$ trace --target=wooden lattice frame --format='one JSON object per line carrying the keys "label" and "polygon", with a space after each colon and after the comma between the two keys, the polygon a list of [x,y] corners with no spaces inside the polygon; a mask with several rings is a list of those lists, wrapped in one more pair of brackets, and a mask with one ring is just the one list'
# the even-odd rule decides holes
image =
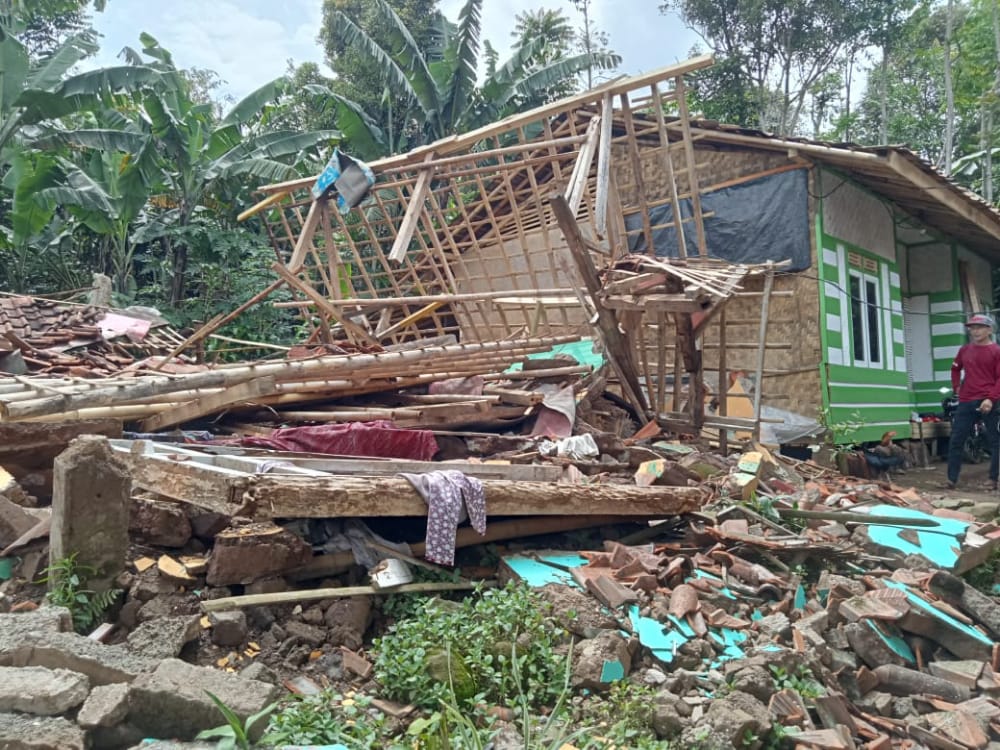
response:
{"label": "wooden lattice frame", "polygon": [[[698,172],[683,75],[711,64],[709,57],[700,57],[644,75],[613,82],[477,130],[370,164],[379,179],[368,200],[344,216],[329,199],[311,200],[312,178],[263,187],[268,197],[245,215],[261,213],[279,260],[274,269],[295,294],[295,301],[275,304],[298,307],[315,326],[314,337],[346,336],[362,344],[397,343],[408,339],[448,335],[479,340],[585,330],[608,299],[599,300],[581,285],[582,267],[566,249],[566,216],[583,229],[579,236],[595,268],[605,267],[628,252],[629,234],[622,216],[638,213],[646,248],[653,249],[652,205],[690,201],[690,211],[673,211],[682,262],[694,263],[707,256]],[[705,328],[694,323],[690,307],[658,306],[647,314],[617,311],[619,330],[624,326],[629,351],[619,351],[620,379],[637,383],[641,372],[646,388],[623,387],[640,416],[677,422],[682,367],[692,382],[701,383],[701,361],[697,340]],[[650,196],[643,183],[642,154],[654,149],[670,190],[666,196]],[[624,206],[612,157],[613,149],[628,154],[637,199]],[[701,399],[693,393],[686,414],[688,427],[699,428],[702,421]],[[550,200],[555,194],[563,197],[570,212],[557,223]],[[476,254],[493,262],[489,275],[470,268],[469,257]],[[693,221],[696,247],[689,247],[681,228]],[[613,334],[607,321],[596,331],[607,347]],[[712,299],[713,317],[726,301],[723,294]],[[673,373],[674,394],[666,394],[667,372]],[[676,341],[673,357],[666,357],[670,333]],[[539,253],[526,252],[539,237],[543,246]],[[678,191],[679,174],[683,174],[687,190]],[[542,313],[550,330],[538,330]],[[488,288],[462,293],[474,283]],[[763,360],[765,321],[759,343]],[[674,107],[674,117],[666,117],[665,107]]]}

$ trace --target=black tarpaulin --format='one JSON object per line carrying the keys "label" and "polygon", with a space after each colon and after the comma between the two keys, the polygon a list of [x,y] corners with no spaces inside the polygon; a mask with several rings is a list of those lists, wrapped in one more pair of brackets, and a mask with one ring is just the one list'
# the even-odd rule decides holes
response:
{"label": "black tarpaulin", "polygon": [[[810,268],[810,248],[806,167],[762,177],[702,194],[701,200],[702,212],[714,214],[704,219],[707,251],[710,257],[737,263],[752,264],[788,260],[792,263],[786,270],[798,271]],[[651,225],[668,225],[652,231],[655,254],[662,257],[679,257],[676,229],[673,225],[673,205],[650,208]],[[639,230],[629,238],[629,250],[634,253],[647,253],[641,214],[633,214],[625,217],[626,228],[630,231]],[[683,227],[689,256],[697,256],[698,248],[695,222],[685,221]],[[683,218],[691,217],[692,213],[690,198],[681,201]]]}

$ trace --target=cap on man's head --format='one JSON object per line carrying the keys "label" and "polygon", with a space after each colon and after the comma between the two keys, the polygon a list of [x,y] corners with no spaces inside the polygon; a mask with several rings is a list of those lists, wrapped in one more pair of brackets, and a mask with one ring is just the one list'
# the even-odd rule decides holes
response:
{"label": "cap on man's head", "polygon": [[994,328],[995,324],[993,318],[985,314],[975,314],[970,316],[965,325],[968,326],[984,326]]}

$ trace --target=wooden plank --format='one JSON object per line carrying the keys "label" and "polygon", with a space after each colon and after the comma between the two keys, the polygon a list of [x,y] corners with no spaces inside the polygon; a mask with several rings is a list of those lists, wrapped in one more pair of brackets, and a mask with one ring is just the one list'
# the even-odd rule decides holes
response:
{"label": "wooden plank", "polygon": [[658,83],[654,83],[651,87],[659,137],[661,142],[661,158],[666,172],[672,207],[673,219],[678,242],[679,258],[687,258],[687,245],[683,230],[681,207],[677,188],[675,171],[672,158],[668,133],[665,122],[662,97]]}
{"label": "wooden plank", "polygon": [[602,98],[601,111],[601,124],[596,181],[595,214],[594,225],[596,234],[599,238],[605,236],[607,232],[610,183],[611,185],[610,165],[613,130],[613,99],[610,93],[605,92]]}
{"label": "wooden plank", "polygon": [[627,137],[626,141],[627,149],[632,166],[636,193],[635,203],[638,208],[642,221],[642,231],[646,246],[645,252],[649,255],[655,255],[655,251],[645,185],[640,154],[636,137],[634,120],[627,94],[621,94],[621,107],[626,129]]}
{"label": "wooden plank", "polygon": [[574,216],[578,213],[583,197],[590,171],[591,164],[597,147],[598,136],[601,120],[600,116],[594,116],[591,120],[585,133],[585,140],[577,158],[566,193],[566,199]]}
{"label": "wooden plank", "polygon": [[704,257],[708,256],[702,213],[700,192],[696,169],[696,161],[686,96],[685,85],[682,75],[677,75],[675,79],[675,92],[678,105],[679,120],[683,137],[684,151],[687,162],[687,174],[692,204],[692,214],[695,224],[699,254]]}
{"label": "wooden plank", "polygon": [[254,399],[263,396],[271,395],[277,392],[277,384],[274,376],[266,376],[234,385],[219,392],[182,404],[142,421],[140,426],[142,431],[153,432],[166,427],[180,424],[205,415],[217,412],[225,407],[235,403]]}
{"label": "wooden plank", "polygon": [[[256,518],[324,518],[380,516],[427,516],[427,505],[408,480],[401,477],[366,477],[346,476],[312,477],[259,475],[247,495],[253,505],[244,512]],[[640,487],[629,485],[584,485],[488,479],[483,481],[488,513],[492,515],[525,516],[582,515],[620,515],[658,517],[681,514],[699,509],[704,493],[697,487]]]}
{"label": "wooden plank", "polygon": [[220,514],[231,515],[242,509],[242,496],[251,483],[251,477],[243,472],[208,465],[175,461],[166,456],[154,455],[131,455],[117,449],[115,453],[129,464],[134,486],[154,493],[164,498],[203,508]]}
{"label": "wooden plank", "polygon": [[[387,260],[399,263],[404,259],[420,218],[423,213],[423,207],[429,193],[432,174],[432,169],[426,168],[420,171],[408,201],[407,208]],[[428,155],[427,161],[431,161],[432,155]]]}
{"label": "wooden plank", "polygon": [[379,342],[358,325],[351,321],[337,309],[329,304],[328,300],[309,284],[299,279],[281,263],[275,263],[272,267],[282,278],[288,284],[301,292],[314,302],[321,312],[341,325],[348,337],[375,347],[380,347]]}
{"label": "wooden plank", "polygon": [[[563,196],[554,192],[549,197],[554,214],[567,242],[570,253],[578,271],[577,276],[581,277],[597,312],[597,330],[608,352],[610,362],[621,382],[622,387],[642,420],[646,415],[646,403],[627,343],[612,312],[597,301],[601,283],[591,257],[587,250],[578,224]],[[568,268],[564,270],[571,279],[573,270]]]}
{"label": "wooden plank", "polygon": [[292,256],[289,261],[287,267],[292,273],[296,273],[301,269],[310,247],[321,217],[321,204],[327,199],[323,198],[312,202],[300,232],[296,240]]}
{"label": "wooden plank", "polygon": [[760,441],[760,416],[762,399],[764,360],[767,347],[766,343],[769,319],[769,308],[774,279],[774,266],[769,262],[767,268],[764,284],[756,364],[755,372],[756,376],[753,405],[753,416],[755,423],[753,430],[753,440]]}

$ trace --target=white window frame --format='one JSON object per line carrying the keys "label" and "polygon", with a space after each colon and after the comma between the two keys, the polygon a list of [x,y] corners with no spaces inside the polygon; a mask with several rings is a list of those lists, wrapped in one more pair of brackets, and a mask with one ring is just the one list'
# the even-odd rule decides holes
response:
{"label": "white window frame", "polygon": [[[886,366],[884,317],[881,313],[882,308],[880,279],[876,276],[853,268],[848,268],[848,303],[851,307],[848,312],[848,319],[850,323],[851,349],[852,362],[856,366],[884,370]],[[860,290],[861,320],[861,338],[863,358],[856,357],[856,333],[853,321],[854,296],[850,284],[851,279],[856,279]],[[871,327],[867,309],[868,305],[874,305],[876,309],[875,323],[878,340],[876,350],[878,360],[872,360]]]}

